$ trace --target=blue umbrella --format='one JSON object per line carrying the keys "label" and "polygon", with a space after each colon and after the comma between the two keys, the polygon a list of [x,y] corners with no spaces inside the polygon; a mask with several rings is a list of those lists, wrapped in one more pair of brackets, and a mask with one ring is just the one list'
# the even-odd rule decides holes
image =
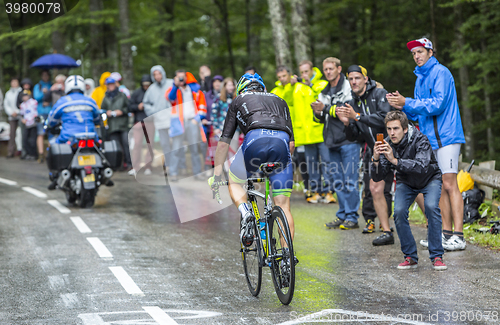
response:
{"label": "blue umbrella", "polygon": [[38,59],[33,63],[32,63],[30,67],[34,67],[44,69],[61,69],[66,68],[79,67],[76,61],[72,58],[68,56],[60,54],[48,54],[43,56]]}

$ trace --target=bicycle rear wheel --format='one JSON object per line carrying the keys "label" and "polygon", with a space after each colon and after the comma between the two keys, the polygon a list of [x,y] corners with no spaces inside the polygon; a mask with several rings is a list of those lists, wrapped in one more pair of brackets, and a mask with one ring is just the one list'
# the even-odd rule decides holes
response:
{"label": "bicycle rear wheel", "polygon": [[262,279],[262,267],[260,262],[262,258],[262,254],[260,238],[258,234],[257,228],[255,220],[252,220],[249,225],[254,237],[253,243],[248,247],[241,245],[242,258],[247,284],[250,291],[253,296],[257,296],[260,292]]}
{"label": "bicycle rear wheel", "polygon": [[292,300],[294,292],[295,282],[295,267],[293,245],[289,226],[285,215],[282,209],[278,206],[274,206],[271,213],[271,218],[269,228],[271,243],[270,252],[271,256],[270,260],[271,264],[271,270],[273,283],[278,297],[282,304],[288,305]]}

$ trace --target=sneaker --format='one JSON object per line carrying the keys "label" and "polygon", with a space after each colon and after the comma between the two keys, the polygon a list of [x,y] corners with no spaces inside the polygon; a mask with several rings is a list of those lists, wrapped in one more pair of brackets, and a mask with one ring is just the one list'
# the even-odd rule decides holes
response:
{"label": "sneaker", "polygon": [[169,175],[168,177],[168,181],[171,182],[177,182],[178,180],[178,176],[176,175]]}
{"label": "sneaker", "polygon": [[343,230],[349,230],[359,228],[359,224],[351,221],[343,221],[345,222],[341,224],[339,228]]}
{"label": "sneaker", "polygon": [[45,159],[43,154],[39,154],[38,157],[37,162],[41,164],[44,163]]}
{"label": "sneaker", "polygon": [[415,260],[410,257],[406,257],[404,262],[399,264],[397,268],[400,269],[408,269],[417,268],[418,264]]}
{"label": "sneaker", "polygon": [[254,235],[252,234],[252,230],[248,225],[248,224],[251,220],[253,216],[252,212],[248,211],[245,215],[245,218],[241,217],[240,220],[240,240],[243,246],[248,247],[252,245],[254,239]]}
{"label": "sneaker", "polygon": [[328,192],[323,199],[323,201],[321,202],[328,204],[332,203],[336,203],[337,201],[334,196],[331,192]]}
{"label": "sneaker", "polygon": [[366,221],[366,223],[365,227],[362,232],[363,233],[373,233],[375,230],[375,225],[373,221],[373,220],[370,219]]}
{"label": "sneaker", "polygon": [[447,267],[443,262],[441,257],[437,257],[432,261],[433,265],[433,268],[436,270],[446,270],[447,268]]}
{"label": "sneaker", "polygon": [[313,195],[312,192],[304,189],[304,195],[306,200],[308,200]]}
{"label": "sneaker", "polygon": [[451,238],[446,241],[446,243],[443,243],[443,247],[444,249],[449,251],[464,250],[466,247],[466,241],[462,238],[456,235],[453,235]]}
{"label": "sneaker", "polygon": [[308,203],[312,203],[315,204],[320,202],[321,200],[321,195],[317,193],[313,193],[312,196],[306,199]]}
{"label": "sneaker", "polygon": [[428,248],[428,241],[426,240],[420,240],[420,245],[424,247],[424,248]]}
{"label": "sneaker", "polygon": [[151,168],[150,170],[149,168],[144,171],[144,175],[148,176],[152,174]]}
{"label": "sneaker", "polygon": [[333,221],[325,224],[325,227],[330,228],[337,228],[342,224],[344,223],[344,220],[340,219],[341,218],[337,218]]}
{"label": "sneaker", "polygon": [[373,240],[372,244],[375,246],[390,245],[394,244],[394,235],[393,237],[392,233],[384,232],[383,234],[378,237],[374,240]]}
{"label": "sneaker", "polygon": [[130,169],[132,170],[128,171],[128,175],[131,176],[135,176],[136,174],[136,173],[135,169]]}

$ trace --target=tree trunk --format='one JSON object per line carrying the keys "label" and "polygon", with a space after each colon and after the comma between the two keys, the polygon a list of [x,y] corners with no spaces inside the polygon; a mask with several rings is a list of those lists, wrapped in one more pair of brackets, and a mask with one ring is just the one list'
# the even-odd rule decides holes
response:
{"label": "tree trunk", "polygon": [[[485,112],[485,117],[488,124],[487,131],[487,139],[488,153],[489,159],[493,159],[494,155],[495,155],[494,138],[491,126],[492,116],[492,107],[490,95],[488,89],[489,84],[488,77],[488,73],[485,73],[483,79],[484,102]],[[486,45],[484,39],[481,42],[482,54],[486,56]]]}
{"label": "tree trunk", "polygon": [[[131,43],[127,41],[123,42],[123,40],[120,45],[122,72],[122,83],[129,89],[135,89],[135,85],[133,71],[133,61],[131,47]],[[118,0],[119,15],[120,25],[120,34],[122,40],[130,38],[129,29],[129,0]]]}
{"label": "tree trunk", "polygon": [[[90,49],[91,71],[92,78],[98,83],[100,76],[104,71],[102,62],[103,58],[103,54],[102,29],[102,24],[95,22],[91,22],[90,27]],[[103,7],[102,0],[90,0],[89,5],[90,11],[90,15],[91,19],[97,19],[97,15],[94,13],[100,11]]]}
{"label": "tree trunk", "polygon": [[294,36],[294,42],[295,58],[297,67],[302,60],[311,60],[310,46],[309,31],[309,26],[307,18],[306,5],[306,0],[291,0],[292,12],[292,32]]}
{"label": "tree trunk", "polygon": [[229,58],[229,62],[231,70],[233,76],[236,76],[236,72],[235,68],[231,37],[229,23],[229,17],[227,5],[227,0],[214,0],[214,2],[217,6],[222,16],[222,19],[225,37],[228,50]]}
{"label": "tree trunk", "polygon": [[65,43],[64,34],[62,33],[58,30],[57,30],[53,32],[51,38],[53,51],[60,54],[65,54]]}
{"label": "tree trunk", "polygon": [[[0,53],[0,90],[3,89],[4,83],[3,63],[3,54],[1,50]],[[4,91],[3,93],[5,93]],[[2,106],[1,104],[0,106]]]}
{"label": "tree trunk", "polygon": [[291,56],[288,36],[286,28],[286,15],[283,0],[268,0],[269,11],[272,29],[273,31],[273,39],[275,50],[275,57],[277,66],[284,65],[291,67]]}
{"label": "tree trunk", "polygon": [[438,41],[437,38],[435,21],[434,10],[434,0],[429,0],[430,4],[430,9],[431,29],[431,40],[433,43],[434,51],[438,52],[437,51],[438,47],[437,46]]}
{"label": "tree trunk", "polygon": [[28,46],[23,46],[22,49],[22,67],[21,72],[22,70],[22,77],[20,78],[24,78],[28,77],[29,61],[29,49],[26,47]]}
{"label": "tree trunk", "polygon": [[[161,52],[160,56],[165,58],[166,65],[165,68],[168,71],[172,63],[177,61],[175,59],[174,36],[174,32],[171,30],[167,30],[165,37],[165,44],[159,47]],[[174,21],[174,17],[175,0],[165,0],[162,6],[167,16],[166,21],[172,24]]]}
{"label": "tree trunk", "polygon": [[[469,95],[468,91],[469,81],[468,69],[465,64],[461,64],[459,70],[459,74],[461,98],[461,106],[463,114],[462,122],[463,120],[465,139],[466,142],[465,147],[465,159],[468,161],[472,161],[474,154],[474,144],[473,121],[473,116],[471,108],[469,106]],[[455,40],[458,46],[458,51],[464,51],[465,43],[463,35],[459,29],[462,25],[462,19],[459,5],[454,7],[455,17]]]}
{"label": "tree trunk", "polygon": [[[258,0],[246,0],[246,25],[247,47],[247,55],[248,65],[256,66],[258,70],[260,63],[260,41],[259,34],[255,30],[254,26],[258,26],[261,18],[260,1]],[[237,75],[233,77],[237,79]]]}

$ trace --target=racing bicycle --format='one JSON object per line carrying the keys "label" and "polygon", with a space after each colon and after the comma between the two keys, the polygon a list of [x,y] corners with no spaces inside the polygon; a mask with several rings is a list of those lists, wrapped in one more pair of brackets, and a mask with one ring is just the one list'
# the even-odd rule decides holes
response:
{"label": "racing bicycle", "polygon": [[[287,305],[292,301],[295,285],[295,265],[298,261],[294,255],[291,233],[285,213],[279,206],[274,205],[270,192],[270,182],[269,175],[274,171],[283,167],[280,162],[260,164],[259,170],[262,177],[248,178],[246,184],[248,202],[252,207],[253,215],[245,220],[244,231],[241,241],[241,249],[242,259],[247,285],[252,295],[257,297],[260,292],[262,281],[262,267],[270,267],[272,278],[276,293],[282,304]],[[218,187],[228,185],[227,181],[213,183],[214,196],[221,205],[222,203]],[[265,183],[265,193],[261,193],[255,189],[254,183]],[[257,197],[264,200],[264,213],[261,215],[257,202]]]}

